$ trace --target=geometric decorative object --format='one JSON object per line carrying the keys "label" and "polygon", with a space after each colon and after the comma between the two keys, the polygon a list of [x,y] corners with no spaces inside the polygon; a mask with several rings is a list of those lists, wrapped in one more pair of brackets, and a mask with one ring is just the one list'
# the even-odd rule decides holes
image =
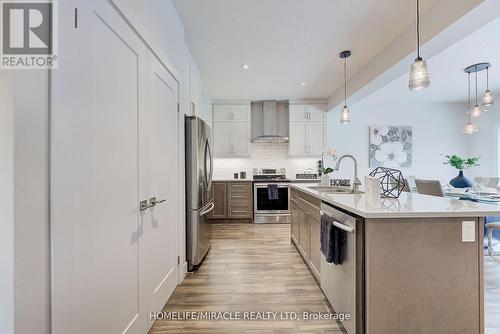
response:
{"label": "geometric decorative object", "polygon": [[370,126],[369,161],[369,166],[372,168],[380,167],[397,168],[404,168],[411,167],[412,163],[412,142],[413,134],[412,127],[406,126]]}
{"label": "geometric decorative object", "polygon": [[382,191],[381,196],[385,198],[398,198],[403,190],[405,185],[403,175],[400,170],[390,168],[382,167],[378,167],[369,174],[369,175],[373,177],[378,177],[380,180],[380,187]]}

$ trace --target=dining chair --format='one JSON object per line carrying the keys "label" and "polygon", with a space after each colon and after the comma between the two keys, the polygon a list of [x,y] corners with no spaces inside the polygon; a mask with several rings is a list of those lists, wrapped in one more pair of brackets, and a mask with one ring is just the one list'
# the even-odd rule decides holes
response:
{"label": "dining chair", "polygon": [[500,177],[475,177],[474,180],[475,183],[481,184],[489,188],[497,188],[499,183]]}
{"label": "dining chair", "polygon": [[444,197],[444,195],[442,187],[440,181],[436,180],[425,180],[417,179],[415,180],[417,191],[418,193],[423,194],[440,197]]}

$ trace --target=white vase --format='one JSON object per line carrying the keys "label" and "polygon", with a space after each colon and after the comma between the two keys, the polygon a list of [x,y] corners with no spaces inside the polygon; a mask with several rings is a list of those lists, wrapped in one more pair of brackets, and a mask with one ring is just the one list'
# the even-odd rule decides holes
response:
{"label": "white vase", "polygon": [[321,184],[324,185],[329,185],[330,179],[329,175],[328,174],[325,174],[321,175]]}

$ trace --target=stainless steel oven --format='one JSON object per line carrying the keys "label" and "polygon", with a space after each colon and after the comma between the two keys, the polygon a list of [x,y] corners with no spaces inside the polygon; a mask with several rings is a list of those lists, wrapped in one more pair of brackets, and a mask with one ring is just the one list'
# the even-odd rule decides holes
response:
{"label": "stainless steel oven", "polygon": [[[290,223],[290,200],[288,183],[291,182],[286,177],[286,169],[282,168],[275,169],[273,168],[263,168],[265,169],[253,168],[254,190],[254,223]],[[277,199],[270,199],[268,185],[276,185],[278,194]]]}

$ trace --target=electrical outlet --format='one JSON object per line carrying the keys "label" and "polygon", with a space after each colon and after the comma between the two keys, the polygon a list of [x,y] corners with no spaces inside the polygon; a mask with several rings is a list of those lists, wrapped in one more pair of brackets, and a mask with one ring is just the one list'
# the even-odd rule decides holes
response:
{"label": "electrical outlet", "polygon": [[462,242],[475,242],[475,232],[476,226],[475,221],[462,221]]}

